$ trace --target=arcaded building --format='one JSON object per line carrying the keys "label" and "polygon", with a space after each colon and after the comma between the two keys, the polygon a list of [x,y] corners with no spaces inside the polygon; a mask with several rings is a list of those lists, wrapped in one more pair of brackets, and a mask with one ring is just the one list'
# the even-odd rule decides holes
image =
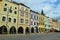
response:
{"label": "arcaded building", "polygon": [[30,31],[29,32],[30,28],[29,30],[30,22],[30,8],[23,4],[24,3],[19,3],[12,1],[4,0],[0,0],[0,34],[5,34],[10,33],[10,34],[23,33],[29,33]]}
{"label": "arcaded building", "polygon": [[[45,20],[47,20],[45,22],[48,21],[50,25],[47,24],[47,25],[44,24],[44,18],[45,18],[45,14],[44,14],[43,10],[41,11],[41,14],[38,13],[39,13],[30,9],[31,8],[22,3],[17,3],[17,2],[11,0],[10,2],[9,0],[0,0],[0,34],[15,34],[18,33],[18,34],[27,34],[27,33],[39,33],[39,32],[45,32],[45,26],[49,25],[48,26],[51,26],[52,28],[57,29],[57,26],[58,24],[57,24],[57,21],[55,19],[54,20],[52,20],[52,22],[50,22],[50,20],[47,19],[47,18]],[[53,23],[51,24],[51,23]]]}

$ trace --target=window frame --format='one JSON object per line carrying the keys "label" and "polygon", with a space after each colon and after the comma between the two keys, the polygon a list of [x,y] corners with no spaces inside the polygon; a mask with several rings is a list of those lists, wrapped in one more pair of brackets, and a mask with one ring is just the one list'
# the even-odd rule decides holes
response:
{"label": "window frame", "polygon": [[7,11],[7,8],[4,7],[4,11]]}
{"label": "window frame", "polygon": [[11,18],[8,18],[8,22],[11,22]]}
{"label": "window frame", "polygon": [[24,19],[22,17],[20,20],[20,23],[24,23]]}
{"label": "window frame", "polygon": [[2,21],[5,21],[6,19],[6,17],[4,15],[2,18]]}
{"label": "window frame", "polygon": [[13,22],[16,23],[16,20],[15,17]]}

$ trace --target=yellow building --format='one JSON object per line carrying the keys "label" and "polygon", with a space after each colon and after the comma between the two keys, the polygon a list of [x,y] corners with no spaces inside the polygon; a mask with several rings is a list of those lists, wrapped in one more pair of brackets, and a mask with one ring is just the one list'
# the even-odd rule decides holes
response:
{"label": "yellow building", "polygon": [[20,3],[19,6],[19,13],[18,17],[19,15],[18,19],[19,17],[18,22],[18,33],[29,33],[30,31],[29,32],[30,28],[29,30],[30,24],[30,8],[25,5],[22,3]]}
{"label": "yellow building", "polygon": [[45,32],[44,21],[44,16],[45,16],[43,12],[43,10],[39,16],[39,32]]}
{"label": "yellow building", "polygon": [[2,6],[3,4],[1,11],[3,12],[1,13],[0,14],[0,26],[2,30],[1,29],[2,32],[0,33],[4,33],[2,34],[7,33],[16,33],[18,24],[17,25],[18,18],[17,20],[18,16],[18,4],[16,3],[5,0],[2,1]]}
{"label": "yellow building", "polygon": [[9,33],[13,34],[18,33],[26,33],[24,32],[29,33],[30,20],[30,8],[25,5],[21,3],[17,3],[13,1],[3,0],[1,0],[0,3],[0,12],[1,10],[0,15],[0,27],[1,31],[0,29],[0,34],[4,34]]}
{"label": "yellow building", "polygon": [[1,12],[2,4],[2,0],[0,0],[0,14]]}
{"label": "yellow building", "polygon": [[2,5],[2,0],[0,0],[0,8]]}

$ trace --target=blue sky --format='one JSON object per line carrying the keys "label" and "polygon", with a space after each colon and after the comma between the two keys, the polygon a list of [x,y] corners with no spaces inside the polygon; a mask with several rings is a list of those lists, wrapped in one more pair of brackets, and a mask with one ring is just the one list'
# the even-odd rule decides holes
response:
{"label": "blue sky", "polygon": [[44,12],[46,15],[47,16],[52,17],[50,18],[60,19],[60,0],[14,0],[12,1],[21,2],[28,6],[33,10],[39,12],[41,12],[41,10],[44,10]]}

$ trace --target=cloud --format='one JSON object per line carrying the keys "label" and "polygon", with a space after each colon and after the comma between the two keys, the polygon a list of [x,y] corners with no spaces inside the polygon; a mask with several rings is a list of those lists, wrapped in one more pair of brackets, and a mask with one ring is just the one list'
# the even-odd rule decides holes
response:
{"label": "cloud", "polygon": [[13,1],[21,2],[28,6],[33,10],[36,11],[41,12],[42,8],[43,9],[45,14],[47,15],[45,16],[48,16],[52,18],[56,18],[54,19],[60,18],[60,0],[15,0]]}
{"label": "cloud", "polygon": [[46,15],[49,16],[53,18],[58,19],[60,18],[60,4],[58,4],[55,9],[54,6],[49,13],[49,14]]}

